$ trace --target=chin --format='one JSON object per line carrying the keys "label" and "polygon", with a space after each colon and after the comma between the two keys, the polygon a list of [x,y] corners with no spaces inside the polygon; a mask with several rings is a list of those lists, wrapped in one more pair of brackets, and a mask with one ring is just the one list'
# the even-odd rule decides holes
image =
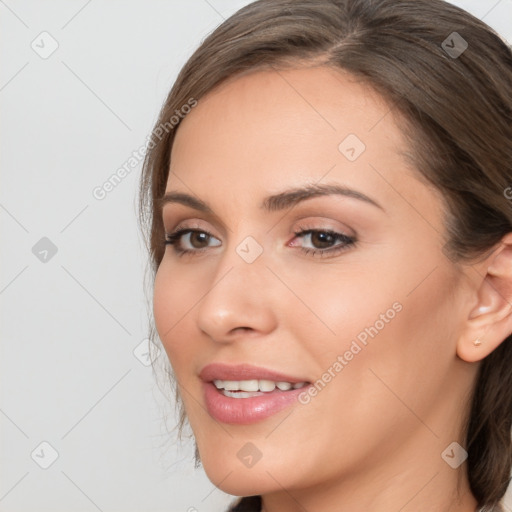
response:
{"label": "chin", "polygon": [[251,467],[247,467],[236,457],[228,457],[220,455],[216,457],[201,456],[201,461],[206,474],[210,481],[221,490],[226,493],[236,496],[247,496],[258,495],[282,489],[281,485],[287,485],[290,483],[285,481],[286,475],[282,474],[282,467],[274,467],[264,464],[262,459]]}

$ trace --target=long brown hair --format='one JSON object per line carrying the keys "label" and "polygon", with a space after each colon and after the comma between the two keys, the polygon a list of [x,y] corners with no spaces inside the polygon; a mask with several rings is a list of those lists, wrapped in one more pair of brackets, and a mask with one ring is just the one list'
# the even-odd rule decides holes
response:
{"label": "long brown hair", "polygon": [[[509,47],[491,28],[465,11],[441,0],[259,0],[241,9],[212,32],[184,65],[163,106],[155,131],[193,99],[198,100],[227,79],[243,73],[269,67],[277,69],[302,63],[319,63],[349,72],[369,84],[385,98],[402,123],[402,128],[410,143],[411,157],[420,177],[440,190],[445,206],[445,223],[447,235],[443,251],[454,262],[471,262],[492,250],[505,234],[512,231],[512,203],[504,192],[512,183],[512,55]],[[509,337],[492,353],[482,361],[469,405],[465,432],[468,456],[467,467],[471,491],[484,511],[496,511],[509,483],[512,463],[511,431],[512,423],[512,345]],[[157,199],[165,192],[176,125],[151,140],[140,183],[140,218],[151,260],[153,277],[164,254],[164,231]],[[180,403],[180,432],[185,420],[185,413]]]}

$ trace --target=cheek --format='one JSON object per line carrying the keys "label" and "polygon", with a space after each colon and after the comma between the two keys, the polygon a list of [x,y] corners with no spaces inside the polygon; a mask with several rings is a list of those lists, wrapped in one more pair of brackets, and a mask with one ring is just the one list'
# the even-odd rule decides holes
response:
{"label": "cheek", "polygon": [[[303,319],[295,335],[307,343],[310,359],[315,360],[318,375],[324,380],[336,383],[327,385],[325,394],[335,401],[343,397],[343,401],[353,413],[371,417],[386,404],[379,414],[387,414],[391,408],[404,409],[402,403],[393,395],[394,391],[412,406],[416,404],[420,410],[434,399],[444,381],[455,356],[454,336],[456,327],[455,301],[454,292],[458,286],[448,266],[440,260],[424,258],[420,267],[409,262],[423,260],[394,257],[386,260],[385,268],[376,262],[350,274],[342,272],[328,284],[323,278],[310,287],[309,304],[322,320],[307,326]],[[296,282],[296,289],[308,290],[306,283]],[[333,288],[333,282],[343,283]],[[418,392],[420,384],[422,392]]]}
{"label": "cheek", "polygon": [[173,325],[172,319],[174,308],[176,301],[171,287],[167,285],[167,281],[163,262],[158,269],[155,277],[153,295],[153,314],[157,331],[162,342],[165,346],[166,333]]}
{"label": "cheek", "polygon": [[182,366],[177,359],[188,356],[187,351],[193,350],[193,340],[184,344],[182,340],[190,337],[184,332],[184,328],[187,324],[187,316],[191,311],[195,302],[194,295],[198,295],[190,285],[190,279],[171,271],[170,267],[165,261],[165,255],[164,260],[159,267],[155,277],[153,300],[153,311],[156,329],[173,368],[179,370]]}
{"label": "cheek", "polygon": [[[417,426],[417,417],[426,418],[443,392],[455,358],[454,331],[454,299],[452,294],[454,286],[447,272],[437,269],[438,274],[432,276],[411,293],[410,280],[405,280],[401,290],[394,295],[395,302],[381,294],[382,302],[373,297],[365,302],[356,301],[352,305],[354,313],[362,322],[343,343],[348,355],[345,359],[351,358],[342,372],[335,386],[338,396],[343,396],[344,403],[354,416],[360,419],[359,425],[371,431],[372,419],[379,418],[380,425],[387,425],[387,431],[405,432]],[[360,310],[372,311],[373,317],[356,313]],[[355,344],[350,349],[351,339]]]}
{"label": "cheek", "polygon": [[339,264],[317,264],[316,268],[310,264],[302,269],[280,269],[280,276],[292,293],[280,302],[277,310],[282,324],[293,333],[293,339],[307,347],[312,359],[321,362],[317,370],[328,366],[339,355],[350,349],[351,342],[358,337],[362,343],[371,336],[368,331],[375,325],[379,331],[388,325],[381,318],[382,314],[389,323],[397,316],[395,304],[402,295],[398,285],[400,279],[393,275],[394,270],[388,263],[386,271],[371,262],[358,261],[355,255]]}

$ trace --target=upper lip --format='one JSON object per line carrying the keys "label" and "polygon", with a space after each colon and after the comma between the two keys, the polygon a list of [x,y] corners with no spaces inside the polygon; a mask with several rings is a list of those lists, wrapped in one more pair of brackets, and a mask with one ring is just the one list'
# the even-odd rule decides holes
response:
{"label": "upper lip", "polygon": [[270,380],[276,382],[287,382],[292,383],[307,382],[307,379],[303,379],[291,376],[272,370],[248,364],[237,364],[211,363],[203,367],[199,375],[202,380],[206,382],[210,382],[214,380],[228,380],[232,381],[251,380]]}

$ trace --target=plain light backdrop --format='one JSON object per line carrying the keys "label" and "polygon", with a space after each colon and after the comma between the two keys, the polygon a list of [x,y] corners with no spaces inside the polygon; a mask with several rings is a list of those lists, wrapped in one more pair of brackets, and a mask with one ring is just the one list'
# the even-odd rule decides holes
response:
{"label": "plain light backdrop", "polygon": [[[0,280],[1,322],[0,369],[0,512],[206,512],[223,511],[234,498],[219,491],[200,469],[194,469],[192,443],[178,447],[168,428],[174,425],[173,407],[159,390],[145,355],[149,313],[143,286],[146,259],[136,219],[137,186],[142,165],[128,159],[145,144],[162,103],[182,65],[206,35],[249,0],[45,0],[0,0],[0,90],[1,112],[0,166],[2,172],[0,194],[1,252]],[[487,22],[512,43],[512,0],[459,0],[454,2]],[[104,184],[124,163],[129,171],[119,184],[107,192]]]}

